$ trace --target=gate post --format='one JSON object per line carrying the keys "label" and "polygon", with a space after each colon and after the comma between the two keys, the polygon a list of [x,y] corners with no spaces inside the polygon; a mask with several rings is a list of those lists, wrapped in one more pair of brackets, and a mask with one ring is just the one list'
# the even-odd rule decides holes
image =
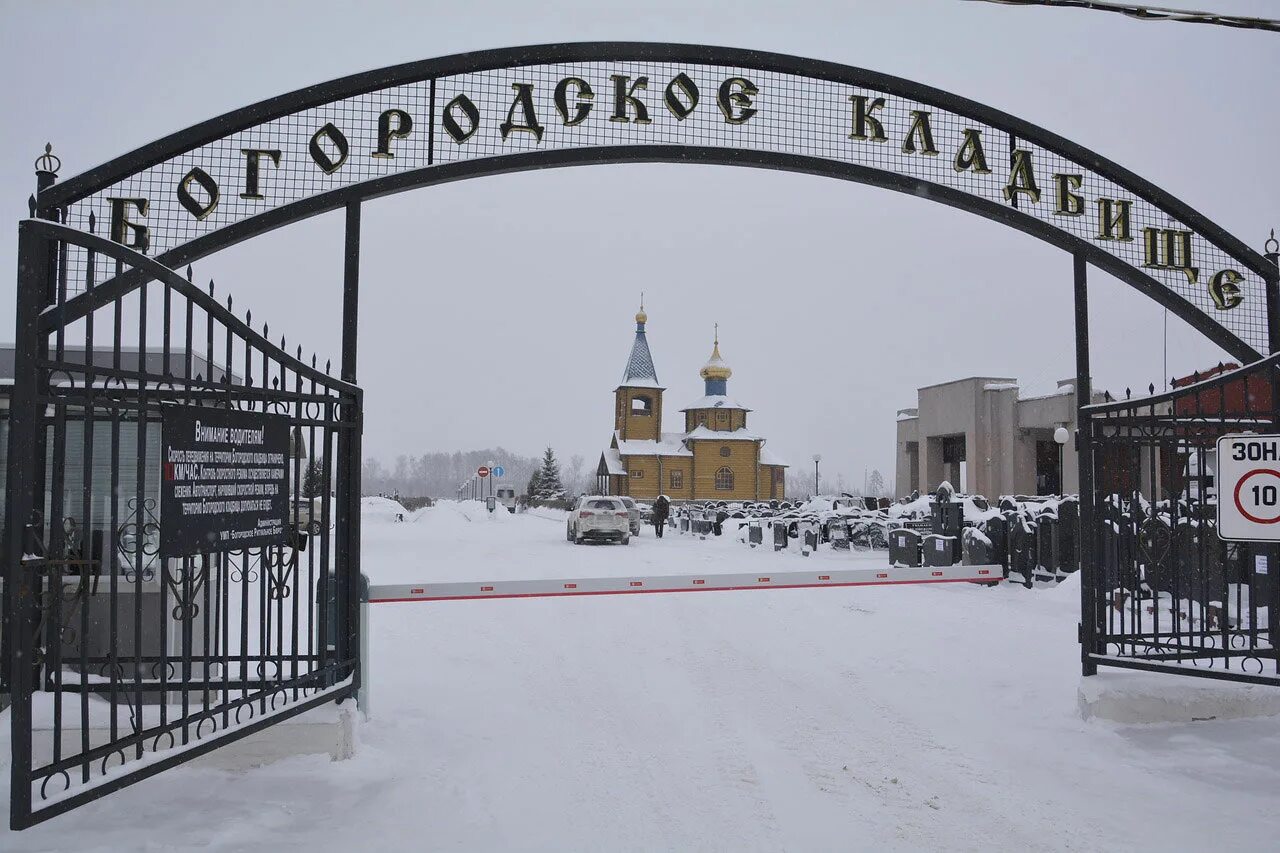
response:
{"label": "gate post", "polygon": [[19,224],[14,385],[10,404],[3,559],[7,682],[12,697],[11,726],[12,757],[10,799],[10,823],[15,829],[26,825],[31,813],[31,695],[35,674],[32,667],[34,640],[32,619],[39,591],[36,578],[25,570],[23,562],[27,526],[32,522],[36,498],[37,440],[40,420],[37,410],[37,368],[40,338],[38,324],[50,269],[50,251],[46,241],[32,232],[29,222]]}
{"label": "gate post", "polygon": [[[336,550],[346,573],[338,572],[339,588],[336,592],[340,612],[344,614],[344,630],[340,636],[340,654],[345,658],[357,658],[353,673],[353,687],[359,689],[364,676],[361,654],[360,553],[360,520],[362,439],[362,394],[358,391],[344,416],[345,426],[338,438],[339,477],[337,491],[338,522],[336,532]],[[356,383],[358,315],[358,293],[361,207],[358,201],[347,204],[344,252],[344,281],[341,380]]]}
{"label": "gate post", "polygon": [[1078,253],[1073,255],[1076,353],[1076,389],[1077,421],[1076,444],[1078,466],[1079,510],[1079,546],[1081,597],[1080,635],[1082,676],[1096,675],[1097,666],[1089,656],[1095,651],[1097,627],[1095,613],[1097,570],[1094,562],[1095,542],[1092,424],[1084,408],[1091,403],[1091,383],[1089,362],[1087,276],[1087,264],[1084,256]]}

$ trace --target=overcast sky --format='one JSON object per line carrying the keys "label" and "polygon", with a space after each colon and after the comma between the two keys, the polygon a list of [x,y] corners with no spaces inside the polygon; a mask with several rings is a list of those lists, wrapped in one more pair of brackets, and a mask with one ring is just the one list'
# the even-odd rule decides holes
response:
{"label": "overcast sky", "polygon": [[[676,410],[703,393],[697,371],[709,355],[713,322],[720,324],[723,355],[735,371],[729,387],[775,452],[799,466],[822,452],[824,472],[859,483],[868,466],[893,477],[895,410],[914,405],[916,387],[976,374],[1019,378],[1028,393],[1046,392],[1074,373],[1070,256],[998,224],[919,199],[840,181],[767,171],[680,165],[611,165],[491,177],[417,190],[364,205],[359,382],[366,390],[365,453],[392,463],[397,455],[498,445],[531,455],[551,443],[564,458],[578,452],[594,463],[612,428],[612,395],[630,348],[639,293],[645,291],[653,358],[667,393],[668,429],[679,428]],[[860,66],[930,84],[1013,113],[1110,157],[1189,203],[1257,249],[1280,219],[1279,35],[1196,25],[1140,22],[1097,12],[1007,7],[953,0],[845,0],[835,3],[599,3],[158,2],[97,4],[2,1],[0,5],[0,198],[16,222],[35,184],[31,163],[48,140],[62,159],[64,178],[188,125],[273,95],[370,68],[475,49],[584,39],[674,41],[770,50]],[[340,357],[341,214],[328,214],[249,241],[198,263],[197,273],[323,359]],[[1090,283],[1094,375],[1098,387],[1143,387],[1164,377],[1163,309],[1095,270]],[[1168,318],[1168,372],[1181,375],[1224,358],[1198,333]],[[1271,0],[1162,0],[1162,4],[1274,17],[1280,6]],[[15,228],[0,229],[0,269],[15,269]],[[12,296],[0,301],[0,337],[12,340]]]}

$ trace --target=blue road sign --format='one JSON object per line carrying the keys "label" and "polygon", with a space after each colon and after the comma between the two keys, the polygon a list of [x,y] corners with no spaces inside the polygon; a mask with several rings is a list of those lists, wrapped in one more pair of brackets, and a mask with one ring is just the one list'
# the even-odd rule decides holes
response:
{"label": "blue road sign", "polygon": [[501,466],[494,466],[492,469],[492,475],[495,477],[503,477],[505,473],[505,469]]}

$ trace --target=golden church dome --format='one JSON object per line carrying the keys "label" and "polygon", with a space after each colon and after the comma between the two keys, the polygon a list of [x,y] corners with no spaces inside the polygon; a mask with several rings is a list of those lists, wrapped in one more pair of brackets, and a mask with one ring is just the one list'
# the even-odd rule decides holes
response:
{"label": "golden church dome", "polygon": [[700,376],[705,380],[728,380],[732,374],[732,370],[723,359],[718,348],[718,325],[717,325],[712,355],[708,361],[700,370]]}

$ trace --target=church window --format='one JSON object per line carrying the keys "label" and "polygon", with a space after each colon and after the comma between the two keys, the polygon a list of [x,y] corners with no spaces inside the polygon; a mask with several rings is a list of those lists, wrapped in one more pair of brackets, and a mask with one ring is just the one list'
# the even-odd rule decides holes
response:
{"label": "church window", "polygon": [[633,415],[650,415],[652,404],[651,398],[644,396],[637,396],[632,398],[631,403],[631,410]]}
{"label": "church window", "polygon": [[669,481],[671,489],[681,489],[683,486],[683,471],[679,470],[673,470],[669,472]]}
{"label": "church window", "polygon": [[635,469],[629,472],[632,479],[642,479],[644,476],[644,469]]}
{"label": "church window", "polygon": [[733,471],[728,467],[722,467],[715,473],[715,490],[728,491],[734,489],[734,478]]}
{"label": "church window", "polygon": [[729,412],[722,410],[717,413],[717,421],[721,423],[728,423]]}
{"label": "church window", "polygon": [[727,446],[722,446],[719,450],[720,456],[725,457],[729,457],[731,454],[730,448]]}

